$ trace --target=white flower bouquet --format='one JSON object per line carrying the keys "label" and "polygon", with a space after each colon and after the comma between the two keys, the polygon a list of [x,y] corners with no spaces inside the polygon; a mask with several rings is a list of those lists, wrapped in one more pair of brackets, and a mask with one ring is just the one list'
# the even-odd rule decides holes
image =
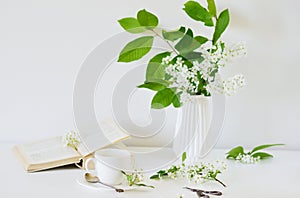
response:
{"label": "white flower bouquet", "polygon": [[158,32],[157,28],[159,21],[158,17],[144,9],[139,11],[136,18],[132,17],[123,18],[119,20],[120,25],[127,31],[134,34],[139,34],[147,32],[148,36],[142,36],[128,43],[120,52],[118,62],[132,62],[140,59],[150,51],[152,47],[154,38],[162,39],[170,49],[169,50],[158,54],[149,60],[144,84],[137,86],[140,88],[146,88],[157,92],[154,96],[152,102],[151,107],[157,109],[164,108],[172,104],[175,107],[179,107],[184,103],[190,100],[192,95],[197,95],[210,96],[212,91],[230,96],[245,85],[245,80],[243,75],[239,74],[224,80],[222,78],[221,73],[226,64],[235,58],[246,55],[245,47],[242,43],[230,45],[219,39],[228,26],[230,20],[228,8],[224,10],[218,15],[214,0],[207,0],[207,8],[195,1],[189,1],[185,3],[183,9],[189,17],[203,24],[214,31],[211,38],[200,35],[195,36],[191,28],[181,27],[178,30],[170,31],[163,30]]}

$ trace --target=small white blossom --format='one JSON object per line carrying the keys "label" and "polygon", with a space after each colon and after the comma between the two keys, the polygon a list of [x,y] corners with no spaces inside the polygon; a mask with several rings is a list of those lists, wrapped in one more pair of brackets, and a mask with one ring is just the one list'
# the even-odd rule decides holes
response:
{"label": "small white blossom", "polygon": [[167,56],[162,59],[162,64],[168,65],[172,59],[170,56]]}
{"label": "small white blossom", "polygon": [[182,57],[178,57],[176,61],[176,64],[180,66],[182,66],[184,62],[182,59]]}
{"label": "small white blossom", "polygon": [[142,169],[138,170],[135,169],[134,171],[127,173],[125,171],[121,171],[122,173],[125,177],[129,186],[140,186],[154,188],[154,186],[150,186],[143,183],[140,183],[144,181],[144,174],[142,172],[143,170]]}
{"label": "small white blossom", "polygon": [[227,51],[227,53],[229,57],[229,61],[235,58],[246,56],[247,53],[246,48],[244,43],[237,43],[239,44],[234,44],[228,47],[229,48],[225,48]]}
{"label": "small white blossom", "polygon": [[132,182],[137,183],[144,181],[144,176],[142,172],[142,170],[135,170],[130,174],[132,177],[131,176]]}
{"label": "small white blossom", "polygon": [[78,147],[80,142],[80,138],[78,133],[74,131],[69,131],[71,132],[66,133],[62,140],[64,144],[64,146],[68,147],[66,146],[68,146],[76,150],[78,150]]}
{"label": "small white blossom", "polygon": [[255,157],[254,157],[249,154],[244,154],[238,153],[240,154],[236,157],[236,161],[237,160],[241,162],[247,164],[251,164],[256,163],[260,161],[260,157],[259,156]]}
{"label": "small white blossom", "polygon": [[230,96],[237,92],[237,90],[245,86],[245,80],[243,75],[239,74],[240,75],[235,75],[234,77],[230,78],[225,81],[223,81],[224,91],[226,95]]}

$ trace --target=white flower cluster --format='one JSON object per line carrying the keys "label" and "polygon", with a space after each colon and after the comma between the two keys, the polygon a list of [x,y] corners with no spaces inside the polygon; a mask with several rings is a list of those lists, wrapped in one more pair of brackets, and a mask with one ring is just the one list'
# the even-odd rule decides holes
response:
{"label": "white flower cluster", "polygon": [[144,174],[141,172],[144,170],[140,169],[142,170],[135,170],[129,173],[127,173],[123,171],[121,171],[122,173],[126,178],[127,182],[129,186],[135,186],[133,185],[138,186],[154,188],[154,186],[147,185],[143,183],[140,183],[144,181]]}
{"label": "white flower cluster", "polygon": [[190,98],[189,96],[196,93],[199,83],[199,81],[197,77],[197,70],[193,68],[189,69],[187,65],[184,62],[181,57],[177,57],[175,64],[169,64],[172,59],[169,55],[162,60],[162,64],[168,65],[165,70],[167,74],[171,76],[172,77],[168,80],[172,83],[168,86],[171,88],[176,88],[177,92],[182,92],[181,98],[181,102],[185,102],[189,100]]}
{"label": "white flower cluster", "polygon": [[242,43],[235,44],[227,46],[224,42],[220,42],[215,45],[216,46],[209,47],[209,51],[206,47],[201,48],[201,52],[204,59],[200,64],[196,62],[195,60],[194,65],[200,69],[202,77],[207,81],[211,83],[214,79],[214,72],[220,72],[222,68],[224,68],[228,62],[232,61],[233,59],[245,56],[247,52],[246,51],[245,45]]}
{"label": "white flower cluster", "polygon": [[246,83],[245,82],[244,76],[240,74],[236,75],[234,77],[230,78],[223,82],[224,87],[224,91],[226,95],[230,96],[235,93],[237,92],[237,90],[245,86]]}
{"label": "white flower cluster", "polygon": [[66,133],[62,140],[64,144],[64,146],[68,147],[66,146],[68,146],[76,150],[78,150],[78,147],[80,142],[80,138],[78,133],[74,131],[69,131],[71,132]]}
{"label": "white flower cluster", "polygon": [[254,157],[249,154],[243,154],[239,153],[239,154],[235,159],[243,163],[247,164],[251,164],[256,163],[260,161],[260,156]]}
{"label": "white flower cluster", "polygon": [[[202,174],[197,177],[193,178],[195,179],[192,178],[193,181],[197,183],[201,182],[205,182],[212,179],[214,177],[212,176],[222,172],[220,171],[223,171],[227,169],[227,167],[226,165],[223,161],[220,165],[218,161],[217,164],[217,168],[214,164],[208,163],[201,163],[200,168]],[[199,170],[195,169],[195,173],[199,172],[197,171]]]}
{"label": "white flower cluster", "polygon": [[236,43],[238,44],[234,44],[230,46],[229,47],[224,49],[225,53],[223,53],[227,55],[227,61],[231,61],[233,59],[240,57],[246,56],[247,52],[246,48],[244,43]]}
{"label": "white flower cluster", "polygon": [[142,172],[142,170],[136,170],[132,173],[132,177],[135,182],[140,182],[144,181],[144,176]]}
{"label": "white flower cluster", "polygon": [[226,46],[224,42],[220,42],[215,46],[211,47],[203,47],[199,49],[204,59],[200,64],[198,61],[194,61],[192,67],[188,67],[185,63],[185,61],[180,57],[177,58],[175,63],[173,65],[171,56],[164,57],[162,60],[162,64],[168,65],[165,70],[167,74],[171,76],[169,80],[171,84],[168,86],[171,88],[176,88],[177,92],[182,93],[180,98],[182,103],[192,100],[190,96],[196,94],[198,91],[199,82],[198,75],[200,74],[203,79],[206,83],[206,87],[204,86],[208,93],[212,91],[217,91],[218,93],[225,94],[229,96],[237,92],[237,90],[241,88],[245,85],[245,81],[244,76],[240,74],[230,78],[226,80],[222,80],[220,76],[221,71],[224,66],[230,61],[235,58],[246,55],[246,50],[244,44],[237,44],[229,46]]}
{"label": "white flower cluster", "polygon": [[181,168],[180,172],[180,176],[186,178],[187,178],[191,181],[195,182],[196,183],[203,183],[209,180],[214,180],[216,175],[227,169],[227,165],[223,162],[217,161],[216,164],[208,163],[201,162],[199,165],[188,165]]}
{"label": "white flower cluster", "polygon": [[215,81],[212,82],[208,84],[207,88],[210,90],[213,90],[221,94],[226,94],[224,95],[230,96],[237,92],[240,88],[244,87],[246,83],[243,75],[239,74],[225,80],[221,80],[220,76],[216,76]]}

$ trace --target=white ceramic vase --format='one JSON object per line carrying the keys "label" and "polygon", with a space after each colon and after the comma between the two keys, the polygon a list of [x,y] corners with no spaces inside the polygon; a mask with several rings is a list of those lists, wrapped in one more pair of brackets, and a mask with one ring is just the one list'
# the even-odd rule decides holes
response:
{"label": "white ceramic vase", "polygon": [[211,101],[211,97],[207,97],[200,95],[194,95],[196,96],[191,96],[191,100],[185,103],[180,109],[178,115],[175,137],[173,143],[173,149],[178,156],[185,152],[187,153],[188,159],[191,162],[196,162],[200,160],[203,155],[202,149],[208,133],[211,121],[212,108]]}

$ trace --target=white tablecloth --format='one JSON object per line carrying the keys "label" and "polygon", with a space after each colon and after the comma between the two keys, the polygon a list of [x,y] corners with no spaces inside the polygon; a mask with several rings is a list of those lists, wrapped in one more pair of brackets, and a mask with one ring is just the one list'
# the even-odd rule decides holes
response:
{"label": "white tablecloth", "polygon": [[[156,186],[156,189],[139,189],[123,193],[116,193],[110,190],[95,190],[87,188],[78,184],[77,179],[83,176],[83,172],[77,168],[69,167],[59,168],[51,170],[33,173],[26,173],[11,151],[13,144],[0,144],[1,163],[0,176],[1,174],[0,189],[0,196],[13,198],[28,197],[34,198],[37,197],[49,198],[64,197],[81,198],[85,197],[106,198],[124,197],[137,198],[168,198],[191,197],[198,197],[193,193],[181,188],[184,186],[192,186],[193,184],[181,181],[148,181],[145,182]],[[284,197],[295,198],[300,198],[300,151],[290,151],[272,150],[268,151],[276,157],[253,165],[246,165],[226,160],[224,154],[228,150],[214,150],[202,161],[210,161],[221,160],[227,163],[228,167],[226,171],[220,175],[220,179],[228,185],[226,189],[216,183],[211,183],[199,184],[198,188],[208,189],[221,190],[224,198],[251,198],[255,197],[280,198]],[[147,159],[137,156],[136,162],[138,166],[147,168],[151,167],[151,163],[158,163],[160,160],[165,162],[168,158],[173,159],[172,153],[169,149],[165,149],[158,153]]]}

